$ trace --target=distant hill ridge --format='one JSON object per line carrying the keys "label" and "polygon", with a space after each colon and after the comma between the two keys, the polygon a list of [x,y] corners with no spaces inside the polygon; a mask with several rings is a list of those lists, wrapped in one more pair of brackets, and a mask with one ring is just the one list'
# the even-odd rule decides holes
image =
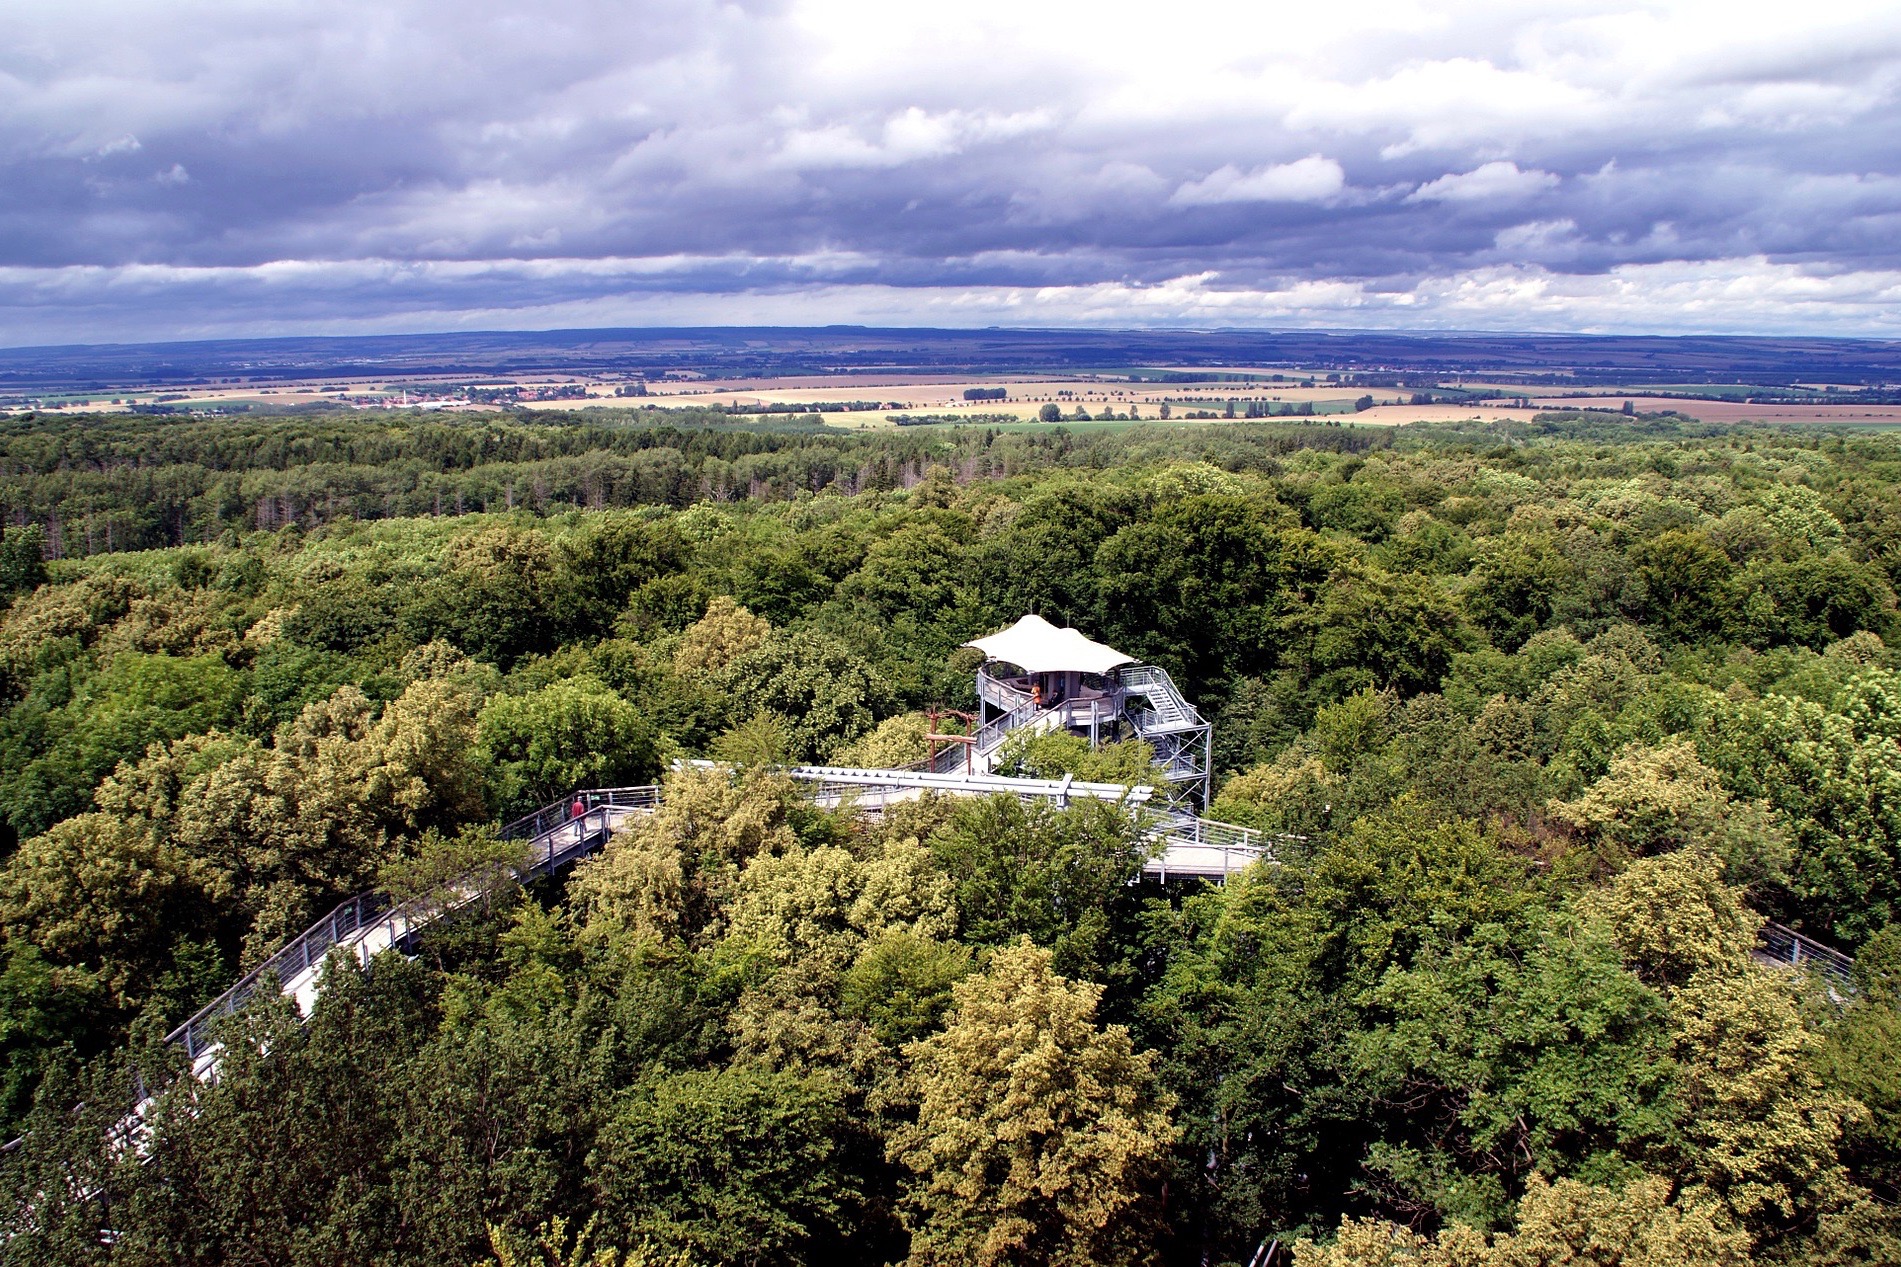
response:
{"label": "distant hill ridge", "polygon": [[1282,366],[1363,372],[1543,374],[1564,371],[1568,382],[1628,381],[1633,373],[1676,381],[1829,379],[1848,383],[1901,380],[1901,342],[1845,339],[1690,336],[1685,337],[1464,333],[1428,334],[1355,331],[913,329],[838,327],[674,327],[239,339],[165,343],[77,345],[0,349],[0,390],[155,385],[234,376],[312,378],[329,376],[575,372],[654,373],[679,370],[722,376],[817,375],[865,371],[1122,372],[1152,364],[1194,367]]}

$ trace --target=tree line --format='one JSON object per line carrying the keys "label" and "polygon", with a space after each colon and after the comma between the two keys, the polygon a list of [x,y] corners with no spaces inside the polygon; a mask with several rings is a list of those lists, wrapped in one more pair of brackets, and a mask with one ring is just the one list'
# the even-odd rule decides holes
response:
{"label": "tree line", "polygon": [[[711,408],[619,413],[604,422],[599,410],[458,418],[418,414],[293,414],[164,420],[116,415],[83,418],[26,414],[0,420],[0,526],[37,526],[52,557],[72,557],[209,542],[254,529],[523,509],[539,514],[643,505],[683,508],[698,501],[783,500],[823,492],[850,494],[906,488],[935,464],[952,466],[964,480],[1070,466],[1103,467],[1119,462],[1123,443],[1116,437],[1006,433],[986,425],[959,429],[950,437],[827,429],[815,415],[767,427]],[[1238,447],[1251,458],[1308,447],[1365,448],[1381,442],[1379,435],[1315,436],[1296,429],[1255,434]]]}

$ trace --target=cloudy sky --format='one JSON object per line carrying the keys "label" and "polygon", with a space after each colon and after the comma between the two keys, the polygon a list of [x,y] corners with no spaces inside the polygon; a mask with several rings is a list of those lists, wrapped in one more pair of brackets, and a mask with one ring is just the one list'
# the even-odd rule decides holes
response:
{"label": "cloudy sky", "polygon": [[0,70],[0,345],[242,335],[669,324],[1143,325],[1901,334],[1901,3],[1610,3],[1344,0],[1303,3],[1076,0],[813,0],[720,4],[689,0],[7,0]]}

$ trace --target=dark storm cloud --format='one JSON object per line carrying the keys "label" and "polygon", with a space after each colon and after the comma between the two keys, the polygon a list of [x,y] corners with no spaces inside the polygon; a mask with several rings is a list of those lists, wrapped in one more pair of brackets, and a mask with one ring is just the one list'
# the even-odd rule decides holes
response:
{"label": "dark storm cloud", "polygon": [[11,342],[289,331],[664,321],[1114,322],[1897,332],[1901,242],[1901,18],[1888,5],[1809,12],[1722,4],[1620,5],[1345,3],[1314,12],[1190,1],[1168,7],[986,0],[934,10],[872,3],[364,3],[348,0],[62,5],[26,0],[0,60],[0,339]]}

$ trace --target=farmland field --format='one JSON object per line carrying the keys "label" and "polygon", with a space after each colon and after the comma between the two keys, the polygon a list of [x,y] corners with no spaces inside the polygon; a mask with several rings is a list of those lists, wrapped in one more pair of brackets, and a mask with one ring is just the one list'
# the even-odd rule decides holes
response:
{"label": "farmland field", "polygon": [[1797,423],[1848,425],[1901,425],[1901,406],[1870,404],[1747,404],[1740,401],[1708,401],[1654,396],[1558,397],[1542,396],[1533,398],[1534,404],[1547,408],[1614,407],[1628,398],[1641,413],[1673,410],[1703,422],[1726,424],[1748,422]]}

